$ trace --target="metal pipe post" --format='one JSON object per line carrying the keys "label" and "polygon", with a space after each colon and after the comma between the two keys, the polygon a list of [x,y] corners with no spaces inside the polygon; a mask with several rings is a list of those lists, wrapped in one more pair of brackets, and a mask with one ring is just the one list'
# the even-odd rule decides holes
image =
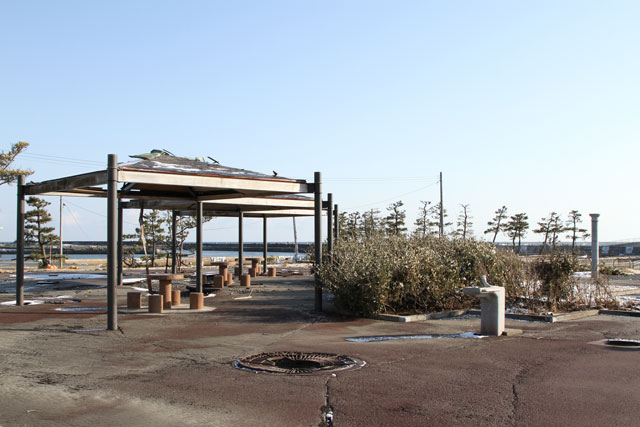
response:
{"label": "metal pipe post", "polygon": [[591,245],[591,275],[592,279],[596,279],[598,277],[599,267],[599,251],[598,228],[598,219],[600,214],[594,213],[595,214],[590,214],[591,218],[591,238],[592,236]]}
{"label": "metal pipe post", "polygon": [[340,235],[339,218],[339,209],[338,204],[335,204],[334,215],[335,215],[334,222],[335,234],[335,238],[336,242],[338,240]]}
{"label": "metal pipe post", "polygon": [[333,251],[333,216],[332,212],[333,202],[333,197],[332,193],[328,193],[327,196],[327,250],[329,255],[331,255]]}
{"label": "metal pipe post", "polygon": [[203,204],[201,201],[197,201],[196,206],[196,220],[197,224],[196,237],[196,282],[197,292],[201,293],[203,292],[202,273],[202,262],[203,240],[202,224],[203,222]]}
{"label": "metal pipe post", "polygon": [[117,307],[117,267],[116,263],[117,251],[118,212],[117,197],[117,156],[114,154],[108,154],[107,183],[107,318],[107,330],[118,330]]}
{"label": "metal pipe post", "polygon": [[176,232],[177,224],[177,214],[175,210],[172,211],[171,240],[171,253],[172,265],[171,270],[172,274],[177,274],[177,265],[176,267],[177,257],[176,253],[177,249],[177,230]]}
{"label": "metal pipe post", "polygon": [[[321,179],[321,172],[315,172],[314,175],[314,256],[315,258],[314,263],[317,268],[321,265],[322,255],[322,202]],[[315,282],[315,310],[318,312],[322,311],[322,287],[320,282],[316,275]]]}
{"label": "metal pipe post", "polygon": [[443,237],[444,235],[444,217],[443,196],[443,189],[442,176],[442,172],[440,172],[440,177],[439,181],[440,185],[440,208],[439,217],[440,215],[439,222],[439,237]]}
{"label": "metal pipe post", "polygon": [[59,267],[61,270],[64,266],[64,262],[63,239],[63,226],[62,228],[63,220],[63,198],[61,195],[59,198],[59,237],[60,241],[59,256]]}
{"label": "metal pipe post", "polygon": [[243,272],[244,251],[243,242],[243,211],[239,209],[238,218],[238,228],[239,232],[238,239],[239,240],[238,247],[239,273],[238,277],[241,277]]}
{"label": "metal pipe post", "polygon": [[123,272],[123,209],[120,197],[118,199],[118,215],[117,232],[118,236],[117,251],[117,268],[118,266],[117,276],[118,286],[122,286]]}
{"label": "metal pipe post", "polygon": [[267,264],[268,250],[267,229],[267,219],[266,215],[263,215],[263,259],[264,257],[263,264],[263,272],[266,276],[267,272]]}
{"label": "metal pipe post", "polygon": [[16,239],[16,305],[21,307],[24,303],[24,260],[25,250],[24,239],[25,205],[25,201],[24,188],[26,179],[24,175],[19,175],[17,183],[17,216]]}

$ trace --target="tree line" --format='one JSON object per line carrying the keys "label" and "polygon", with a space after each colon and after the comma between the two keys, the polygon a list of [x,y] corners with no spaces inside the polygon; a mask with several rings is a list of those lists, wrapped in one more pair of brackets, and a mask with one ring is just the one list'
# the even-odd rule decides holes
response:
{"label": "tree line", "polygon": [[[362,212],[340,212],[338,219],[341,235],[358,238],[379,234],[396,235],[408,234],[421,238],[440,235],[440,203],[433,204],[428,201],[420,201],[413,231],[409,233],[406,224],[406,212],[402,201],[397,201],[388,206],[386,215],[382,215],[379,209],[372,209]],[[541,254],[548,248],[555,248],[563,235],[570,240],[572,252],[577,241],[585,239],[590,236],[586,229],[582,227],[582,214],[572,209],[568,214],[567,219],[563,220],[558,213],[552,212],[537,223],[537,228],[531,230],[534,234],[539,234],[542,239]],[[494,244],[499,233],[505,233],[509,238],[516,253],[520,253],[521,244],[531,227],[528,215],[522,212],[509,215],[507,207],[503,206],[496,210],[494,216],[487,224],[484,234],[489,236]],[[456,219],[455,228],[451,229],[453,222],[449,221],[446,209],[442,211],[444,236],[466,239],[473,235],[473,219],[469,204],[461,204],[459,213]]]}

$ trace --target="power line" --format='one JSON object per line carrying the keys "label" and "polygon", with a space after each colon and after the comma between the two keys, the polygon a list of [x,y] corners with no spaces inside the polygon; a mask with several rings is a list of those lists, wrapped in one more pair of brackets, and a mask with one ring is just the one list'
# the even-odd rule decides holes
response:
{"label": "power line", "polygon": [[382,200],[362,205],[352,207],[348,207],[344,209],[346,210],[356,209],[360,208],[374,205],[396,199],[411,194],[424,190],[440,183],[439,179],[438,181],[432,183],[426,186],[417,189],[412,191],[401,194]]}
{"label": "power line", "polygon": [[435,176],[421,176],[419,177],[340,177],[324,178],[323,181],[328,182],[376,182],[399,181],[424,181],[431,180],[435,178]]}
{"label": "power line", "polygon": [[91,160],[81,159],[72,158],[59,156],[49,155],[34,153],[23,153],[19,156],[22,158],[53,163],[58,163],[70,165],[85,166],[105,166],[105,163]]}
{"label": "power line", "polygon": [[[82,232],[86,237],[89,241],[90,239],[90,237],[82,227],[76,218],[72,210],[70,209],[68,209],[68,210],[77,226]],[[65,205],[66,207],[66,202]]]}
{"label": "power line", "polygon": [[[75,204],[67,200],[64,205],[69,204],[75,206],[75,207],[86,211],[95,215],[99,216],[103,218],[107,218],[107,216],[105,215],[91,210]],[[123,220],[123,222],[129,225],[136,226],[140,225],[139,224],[126,221]]]}

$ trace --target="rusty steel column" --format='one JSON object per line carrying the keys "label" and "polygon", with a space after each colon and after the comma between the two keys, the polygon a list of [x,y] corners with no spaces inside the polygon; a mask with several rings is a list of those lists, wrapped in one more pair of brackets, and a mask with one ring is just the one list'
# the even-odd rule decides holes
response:
{"label": "rusty steel column", "polygon": [[24,188],[26,179],[24,175],[19,175],[17,183],[17,216],[16,239],[16,305],[21,307],[24,303],[24,260],[25,250],[24,239],[25,205],[25,201]]}
{"label": "rusty steel column", "polygon": [[203,204],[201,201],[197,201],[196,206],[196,220],[197,224],[196,233],[196,288],[198,293],[203,293],[202,272],[202,259],[203,237],[202,229],[203,215]]}
{"label": "rusty steel column", "polygon": [[[321,179],[321,172],[315,172],[314,175],[314,256],[315,258],[314,263],[316,268],[321,265],[322,255],[322,202]],[[314,306],[316,311],[322,311],[322,287],[320,282],[316,275],[315,282],[315,302]]]}
{"label": "rusty steel column", "polygon": [[117,197],[117,156],[114,154],[108,154],[107,183],[107,330],[118,330],[117,307],[117,274],[118,270],[116,265],[117,251],[118,212]]}

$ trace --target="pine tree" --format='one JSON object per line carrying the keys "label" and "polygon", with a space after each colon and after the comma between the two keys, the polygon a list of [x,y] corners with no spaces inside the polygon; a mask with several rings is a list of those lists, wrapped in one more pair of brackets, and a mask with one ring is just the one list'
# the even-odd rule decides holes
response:
{"label": "pine tree", "polygon": [[567,220],[565,230],[571,232],[566,237],[571,239],[572,244],[571,247],[573,253],[575,249],[575,243],[577,239],[587,239],[590,235],[587,229],[581,228],[579,227],[582,222],[582,215],[576,210],[571,210],[569,213],[569,219]]}
{"label": "pine tree", "polygon": [[344,226],[341,230],[341,234],[350,237],[355,238],[359,237],[361,228],[361,223],[362,219],[360,214],[357,210],[346,215],[345,220]]}
{"label": "pine tree", "polygon": [[510,219],[505,225],[505,230],[510,238],[512,239],[512,245],[515,251],[515,242],[517,238],[518,244],[516,253],[519,254],[520,253],[521,243],[522,238],[526,235],[526,231],[529,229],[528,216],[524,213],[519,213],[510,217]]}
{"label": "pine tree", "polygon": [[556,214],[555,216],[552,215],[550,226],[550,241],[553,249],[555,249],[560,237],[560,235],[566,231],[566,228],[561,219],[559,215]]}
{"label": "pine tree", "polygon": [[418,216],[415,222],[416,229],[415,232],[418,237],[425,238],[430,232],[429,214],[429,210],[428,205],[432,202],[428,201],[420,201],[421,205],[418,211]]}
{"label": "pine tree", "polygon": [[540,250],[540,254],[542,254],[546,247],[549,240],[549,236],[551,235],[555,225],[558,221],[558,214],[554,212],[551,212],[548,218],[542,218],[540,222],[538,222],[538,228],[532,231],[535,233],[540,234],[544,234],[544,239]]}
{"label": "pine tree", "polygon": [[399,235],[405,232],[407,229],[405,225],[406,212],[401,209],[403,205],[403,201],[399,201],[392,204],[387,207],[388,215],[385,219],[386,230],[388,234],[393,235]]}
{"label": "pine tree", "polygon": [[[25,212],[25,241],[28,243],[37,243],[39,255],[42,265],[45,266],[49,264],[46,255],[46,245],[50,245],[59,242],[59,237],[54,232],[56,228],[45,226],[53,219],[46,208],[50,203],[42,199],[35,197],[29,197],[26,202],[28,206],[34,208]],[[32,257],[36,257],[35,253],[32,253]]]}
{"label": "pine tree", "polygon": [[462,210],[458,216],[457,225],[456,235],[462,238],[462,239],[466,239],[468,234],[472,234],[471,228],[473,224],[471,221],[470,211],[469,208],[469,204],[461,204]]}
{"label": "pine tree", "polygon": [[493,219],[487,223],[488,227],[483,233],[486,234],[493,233],[492,243],[495,244],[498,233],[506,231],[507,210],[507,206],[503,206],[495,211],[495,215]]}
{"label": "pine tree", "polygon": [[[159,250],[165,245],[169,239],[165,225],[167,223],[167,219],[161,215],[159,210],[152,210],[148,213],[144,214],[141,218],[141,227],[135,228],[135,234],[122,236],[125,238],[135,238],[139,239],[143,246],[144,251],[148,258],[144,261],[150,261],[150,266],[154,266],[155,260]],[[151,251],[150,255],[147,251],[148,245],[150,245]]]}
{"label": "pine tree", "polygon": [[369,237],[379,232],[381,224],[381,220],[379,216],[380,212],[378,209],[371,209],[362,214],[362,219],[361,226],[364,236]]}
{"label": "pine tree", "polygon": [[20,174],[26,176],[33,174],[33,171],[29,170],[13,169],[9,168],[17,156],[30,145],[26,142],[19,142],[12,145],[10,150],[8,152],[0,151],[0,185],[15,182]]}
{"label": "pine tree", "polygon": [[[429,210],[430,214],[430,218],[428,223],[429,227],[433,232],[435,234],[439,234],[440,218],[440,202],[432,206]],[[447,222],[448,214],[446,209],[443,209],[443,223],[444,221],[443,228],[444,228],[443,232],[443,236],[447,234],[445,230],[453,224],[452,222]]]}

